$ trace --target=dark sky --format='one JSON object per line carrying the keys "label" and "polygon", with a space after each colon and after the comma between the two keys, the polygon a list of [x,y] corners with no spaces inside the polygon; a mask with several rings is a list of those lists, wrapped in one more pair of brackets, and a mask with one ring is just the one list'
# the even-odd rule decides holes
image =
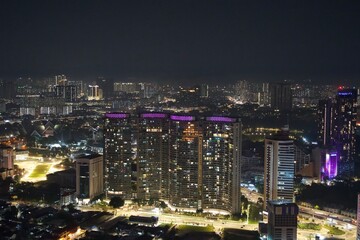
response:
{"label": "dark sky", "polygon": [[165,0],[119,0],[115,1],[63,0],[30,1],[0,0],[0,78],[11,78],[19,76],[32,76],[37,77],[64,73],[75,78],[89,78],[101,75],[121,79],[130,77],[169,80],[227,82],[242,79],[265,81],[277,81],[285,79],[301,80],[310,78],[315,81],[332,82],[360,80],[360,1],[302,0],[269,1],[183,0],[179,1]]}

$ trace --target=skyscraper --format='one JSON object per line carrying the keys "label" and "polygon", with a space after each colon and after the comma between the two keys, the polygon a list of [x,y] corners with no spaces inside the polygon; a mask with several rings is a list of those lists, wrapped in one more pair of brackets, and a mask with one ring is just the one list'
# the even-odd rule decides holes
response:
{"label": "skyscraper", "polygon": [[291,110],[292,108],[292,97],[291,88],[290,84],[286,83],[276,83],[270,85],[271,108],[282,111],[285,110]]}
{"label": "skyscraper", "polygon": [[334,104],[332,99],[328,99],[326,100],[321,100],[319,101],[318,110],[318,141],[321,146],[330,146],[334,144],[334,113],[335,115],[334,108]]}
{"label": "skyscraper", "polygon": [[241,124],[239,120],[235,118],[225,117],[207,117],[203,125],[203,143],[202,174],[202,193],[203,209],[222,209],[234,213],[241,213],[240,194],[240,174],[241,138]]}
{"label": "skyscraper", "polygon": [[132,173],[135,167],[136,172],[136,164],[135,155],[132,148],[132,143],[134,139],[133,124],[128,113],[108,113],[105,115],[104,134],[104,151],[105,173],[105,181],[106,193],[110,195],[117,195],[129,200],[134,197],[134,193],[136,190],[136,179],[133,178]]}
{"label": "skyscraper", "polygon": [[97,196],[103,193],[103,183],[104,185],[103,178],[103,156],[96,154],[84,155],[86,154],[79,156],[75,159],[76,165],[76,194],[79,198],[84,199],[92,199]]}
{"label": "skyscraper", "polygon": [[267,240],[297,240],[297,216],[299,211],[298,206],[290,201],[282,200],[278,200],[276,201],[268,201],[267,205],[268,217],[268,235]]}
{"label": "skyscraper", "polygon": [[201,169],[202,165],[202,133],[200,129],[199,123],[194,116],[170,115],[170,160],[170,192],[169,201],[171,205],[181,208],[201,209],[201,189],[202,173]]}
{"label": "skyscraper", "polygon": [[169,154],[169,122],[168,115],[164,113],[142,113],[138,119],[137,126],[137,197],[141,199],[153,199],[168,198],[168,192]]}
{"label": "skyscraper", "polygon": [[264,203],[270,200],[288,200],[293,201],[294,195],[294,166],[295,168],[294,159],[294,142],[289,137],[288,133],[288,129],[284,129],[272,137],[265,139],[264,170]]}
{"label": "skyscraper", "polygon": [[355,134],[356,130],[357,110],[357,89],[347,89],[339,88],[336,98],[335,115],[335,119],[334,121],[335,125],[334,129],[335,131],[334,136],[335,142],[338,152],[340,156],[339,163],[339,174],[344,175],[352,176],[355,174],[356,148],[356,143]]}

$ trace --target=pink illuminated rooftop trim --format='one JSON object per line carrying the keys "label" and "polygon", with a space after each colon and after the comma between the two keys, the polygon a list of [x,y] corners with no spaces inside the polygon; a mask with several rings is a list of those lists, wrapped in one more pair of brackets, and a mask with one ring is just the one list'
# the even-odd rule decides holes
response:
{"label": "pink illuminated rooftop trim", "polygon": [[170,119],[176,121],[191,121],[195,120],[195,117],[193,116],[175,115],[170,115]]}
{"label": "pink illuminated rooftop trim", "polygon": [[236,118],[226,117],[216,116],[212,116],[214,117],[207,117],[206,119],[207,121],[218,122],[236,122]]}
{"label": "pink illuminated rooftop trim", "polygon": [[110,118],[127,118],[128,116],[128,114],[124,113],[107,113],[106,112],[105,117]]}
{"label": "pink illuminated rooftop trim", "polygon": [[163,113],[144,113],[140,115],[142,116],[140,117],[145,118],[166,118],[167,114]]}

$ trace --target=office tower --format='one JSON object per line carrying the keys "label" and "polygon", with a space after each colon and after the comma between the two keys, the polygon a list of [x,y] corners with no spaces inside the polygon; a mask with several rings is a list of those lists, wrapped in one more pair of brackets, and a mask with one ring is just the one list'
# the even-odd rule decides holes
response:
{"label": "office tower", "polygon": [[[356,143],[355,134],[356,130],[357,110],[357,89],[347,89],[339,88],[336,98],[335,115],[335,121],[334,119],[335,126],[334,139],[340,156],[339,163],[339,174],[343,175],[352,176],[355,174],[355,168],[360,166],[355,166],[356,156]],[[356,174],[360,174],[357,171]]]}
{"label": "office tower", "polygon": [[58,97],[65,99],[66,102],[75,102],[77,99],[77,95],[78,95],[77,91],[77,87],[74,85],[57,85],[59,86],[55,86],[55,95]]}
{"label": "office tower", "polygon": [[328,99],[326,100],[321,100],[319,101],[318,110],[318,141],[321,146],[330,146],[335,143],[334,142],[334,132],[333,134],[334,128],[334,104],[332,99]]}
{"label": "office tower", "polygon": [[290,201],[282,200],[277,200],[275,201],[268,201],[267,207],[268,215],[268,233],[267,240],[297,240],[297,216],[299,212],[298,206]]}
{"label": "office tower", "polygon": [[278,133],[271,137],[265,139],[264,170],[264,203],[270,200],[288,200],[293,201],[294,195],[294,152],[294,145],[293,140],[289,139],[288,129],[284,128]]}
{"label": "office tower", "polygon": [[138,119],[137,124],[137,197],[140,199],[168,199],[168,192],[169,154],[169,122],[168,115],[164,113],[142,113]]}
{"label": "office tower", "polygon": [[292,97],[291,88],[290,84],[286,83],[276,83],[270,85],[271,108],[282,111],[285,110],[291,110],[292,108]]}
{"label": "office tower", "polygon": [[360,240],[360,193],[358,194],[357,207],[357,235],[356,240]]}
{"label": "office tower", "polygon": [[207,117],[203,124],[203,140],[202,175],[202,193],[201,191],[203,209],[221,209],[233,213],[241,213],[240,192],[240,179],[241,133],[241,123],[236,118],[224,117]]}
{"label": "office tower", "polygon": [[133,168],[136,172],[135,155],[132,148],[133,147],[132,142],[134,140],[133,127],[129,114],[121,113],[105,113],[104,134],[104,151],[105,173],[105,181],[106,193],[109,195],[117,195],[126,199],[130,199],[135,196],[132,194],[136,189],[136,185],[135,180],[132,176]]}
{"label": "office tower", "polygon": [[87,155],[86,154],[79,156],[75,159],[76,165],[76,195],[81,199],[92,199],[97,196],[104,192],[103,184],[103,156],[96,154],[91,154]]}
{"label": "office tower", "polygon": [[101,100],[103,96],[102,90],[98,85],[94,84],[90,85],[89,84],[88,95],[88,100]]}
{"label": "office tower", "polygon": [[202,135],[199,123],[194,116],[174,115],[170,115],[170,185],[170,192],[169,201],[174,207],[200,209],[201,207],[201,187],[202,173],[201,169],[202,163]]}

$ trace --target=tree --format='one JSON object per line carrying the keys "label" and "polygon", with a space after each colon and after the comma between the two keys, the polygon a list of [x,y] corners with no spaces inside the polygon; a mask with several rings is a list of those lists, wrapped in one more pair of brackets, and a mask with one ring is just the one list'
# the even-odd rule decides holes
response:
{"label": "tree", "polygon": [[160,207],[163,209],[167,208],[169,206],[163,201],[160,202]]}
{"label": "tree", "polygon": [[111,199],[109,205],[114,208],[118,208],[123,206],[125,202],[122,198],[118,197],[114,197],[112,198]]}
{"label": "tree", "polygon": [[247,198],[243,195],[241,195],[241,200],[243,207],[243,209],[247,209],[249,202]]}

